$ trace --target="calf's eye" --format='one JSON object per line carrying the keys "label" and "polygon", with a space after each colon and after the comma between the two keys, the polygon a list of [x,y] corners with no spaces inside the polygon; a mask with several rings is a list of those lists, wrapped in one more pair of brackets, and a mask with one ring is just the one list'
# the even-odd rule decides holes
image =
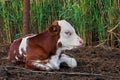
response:
{"label": "calf's eye", "polygon": [[73,34],[69,31],[66,31],[65,34],[70,36],[71,35]]}

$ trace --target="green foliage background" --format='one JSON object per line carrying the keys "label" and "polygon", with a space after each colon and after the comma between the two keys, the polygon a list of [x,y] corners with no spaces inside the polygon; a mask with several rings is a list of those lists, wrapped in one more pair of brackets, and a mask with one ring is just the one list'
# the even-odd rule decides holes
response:
{"label": "green foliage background", "polygon": [[[33,33],[38,33],[42,31],[55,20],[57,19],[58,20],[65,19],[71,23],[75,28],[77,33],[83,38],[87,46],[88,45],[92,45],[105,44],[114,47],[120,47],[120,0],[30,0],[30,32]],[[21,36],[22,32],[22,28],[23,8],[23,0],[5,0],[7,1],[1,0],[0,3],[0,39],[1,43],[3,41],[10,42],[17,38]]]}

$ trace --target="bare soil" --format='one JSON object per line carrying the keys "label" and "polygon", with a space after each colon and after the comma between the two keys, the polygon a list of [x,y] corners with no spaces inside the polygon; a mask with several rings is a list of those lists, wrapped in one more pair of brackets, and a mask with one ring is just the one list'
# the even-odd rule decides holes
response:
{"label": "bare soil", "polygon": [[61,64],[61,68],[60,70],[46,71],[34,71],[26,69],[24,67],[16,65],[12,63],[6,59],[4,58],[7,57],[8,52],[9,48],[9,44],[0,44],[0,80],[120,80],[120,49],[114,48],[104,47],[106,46],[92,47],[93,46],[82,47],[79,49],[75,49],[68,51],[63,51],[63,53],[67,54],[77,59],[78,65],[76,68],[72,69],[66,66],[68,65],[64,64]]}

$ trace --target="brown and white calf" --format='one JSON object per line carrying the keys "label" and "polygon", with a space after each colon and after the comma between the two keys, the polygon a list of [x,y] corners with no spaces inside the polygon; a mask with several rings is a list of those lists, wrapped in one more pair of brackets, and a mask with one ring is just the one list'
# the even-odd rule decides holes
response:
{"label": "brown and white calf", "polygon": [[70,50],[70,49],[78,47],[82,45],[83,44],[83,40],[76,34],[75,29],[71,26],[70,22],[69,24],[66,20],[57,20],[59,21],[54,21],[45,31],[41,33],[36,35],[32,34],[27,35],[18,39],[17,39],[11,44],[8,56],[9,60],[15,63],[24,63],[26,68],[37,70],[44,70],[59,69],[61,63],[64,62],[70,67],[73,68],[77,66],[77,63],[75,59],[70,57],[69,56],[65,54],[61,54],[61,51],[64,50]]}

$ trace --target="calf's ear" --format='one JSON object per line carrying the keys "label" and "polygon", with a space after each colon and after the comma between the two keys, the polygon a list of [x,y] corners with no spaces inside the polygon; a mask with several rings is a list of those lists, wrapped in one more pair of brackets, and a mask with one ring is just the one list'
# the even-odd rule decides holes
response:
{"label": "calf's ear", "polygon": [[48,29],[48,32],[49,30],[50,34],[55,35],[59,34],[60,31],[59,26],[55,25],[51,25]]}
{"label": "calf's ear", "polygon": [[53,24],[49,26],[48,30],[52,35],[56,35],[60,33],[60,26],[59,26],[57,21],[55,21],[52,23]]}

